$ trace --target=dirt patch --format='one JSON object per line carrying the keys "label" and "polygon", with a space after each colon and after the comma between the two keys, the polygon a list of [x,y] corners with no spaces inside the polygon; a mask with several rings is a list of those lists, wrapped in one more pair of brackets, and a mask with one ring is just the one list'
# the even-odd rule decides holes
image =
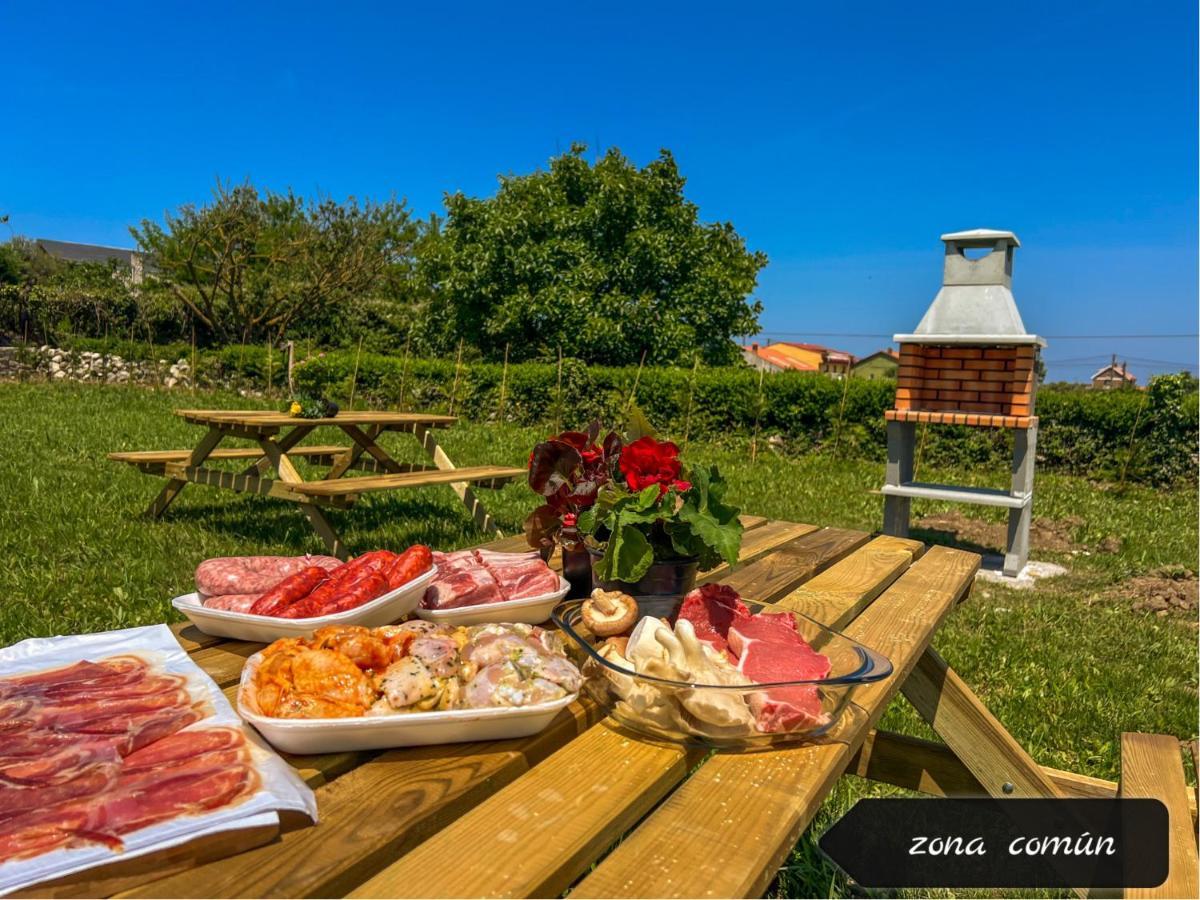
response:
{"label": "dirt patch", "polygon": [[[1085,524],[1083,519],[1072,516],[1060,519],[1035,518],[1031,525],[1031,551],[1047,551],[1076,554],[1084,552],[1118,553],[1121,548],[1121,538],[1109,535],[1095,545],[1082,544],[1073,539],[1073,533]],[[988,522],[970,518],[955,511],[922,518],[915,523],[919,528],[950,533],[956,543],[974,545],[981,548],[1000,550],[1005,547],[1007,539],[1007,526],[1003,523]]]}
{"label": "dirt patch", "polygon": [[1177,615],[1196,618],[1200,585],[1196,573],[1180,568],[1166,568],[1133,578],[1118,585],[1109,592],[1110,597],[1130,602],[1132,610],[1142,612],[1151,612],[1160,617]]}

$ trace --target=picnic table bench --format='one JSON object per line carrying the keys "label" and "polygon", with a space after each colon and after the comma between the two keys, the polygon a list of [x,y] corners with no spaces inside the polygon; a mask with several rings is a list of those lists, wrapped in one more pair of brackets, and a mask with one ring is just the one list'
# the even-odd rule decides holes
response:
{"label": "picnic table bench", "polygon": [[[971,589],[979,556],[908,539],[746,516],[741,565],[701,576],[732,586],[749,599],[774,602],[807,615],[889,656],[895,672],[882,682],[861,686],[833,730],[816,740],[758,752],[720,752],[650,740],[624,730],[583,695],[538,735],[525,739],[286,758],[316,791],[321,823],[311,827],[258,828],[184,846],[161,856],[150,870],[134,859],[33,889],[30,895],[154,897],[298,896],[411,897],[505,896],[646,897],[761,896],[839,777],[850,773],[930,794],[1032,797],[1113,797],[1119,784],[1040,766],[1016,742],[931,644],[939,626]],[[208,637],[189,626],[174,626],[180,643],[233,700],[243,663],[261,644]],[[945,743],[876,730],[876,722],[899,691],[906,696]],[[1145,771],[1170,754],[1161,743],[1129,742],[1130,776],[1123,792],[1160,791]],[[1177,742],[1171,825],[1191,842],[1190,864],[1195,868],[1194,797],[1186,800]],[[1182,879],[1189,856],[1172,857],[1172,879]],[[499,550],[521,550],[519,537],[486,545]],[[1159,896],[1172,896],[1187,882],[1170,879]]]}
{"label": "picnic table bench", "polygon": [[[269,410],[203,410],[181,409],[174,412],[187,422],[208,428],[198,444],[190,450],[123,451],[108,454],[108,459],[133,465],[143,472],[168,479],[147,510],[148,516],[159,519],[188,483],[204,484],[233,491],[264,495],[298,504],[333,555],[345,558],[346,550],[323,509],[349,508],[365,493],[449,483],[480,528],[498,538],[503,537],[471,487],[498,487],[527,473],[524,468],[488,465],[457,467],[434,438],[434,430],[448,427],[457,421],[455,416],[421,413],[370,411],[347,411],[328,418],[304,419]],[[384,431],[413,434],[433,465],[399,463],[377,443]],[[337,427],[353,441],[349,446],[299,444],[320,426]],[[330,468],[319,480],[304,480],[292,460],[302,459],[314,466]],[[209,463],[222,461],[249,461],[249,466],[241,472],[212,467]],[[257,447],[218,447],[226,438],[254,441]],[[363,476],[345,477],[352,470],[372,473]]]}

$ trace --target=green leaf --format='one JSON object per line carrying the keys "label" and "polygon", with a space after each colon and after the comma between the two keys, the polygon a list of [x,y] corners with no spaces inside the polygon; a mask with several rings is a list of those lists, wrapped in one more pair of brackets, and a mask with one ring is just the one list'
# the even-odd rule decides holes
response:
{"label": "green leaf", "polygon": [[597,572],[603,580],[616,580],[628,582],[636,582],[645,574],[654,560],[653,548],[640,530],[635,525],[619,522],[617,527],[613,529],[603,557],[597,567]]}
{"label": "green leaf", "polygon": [[594,506],[580,513],[578,517],[577,526],[581,534],[594,534],[597,523],[597,513]]}

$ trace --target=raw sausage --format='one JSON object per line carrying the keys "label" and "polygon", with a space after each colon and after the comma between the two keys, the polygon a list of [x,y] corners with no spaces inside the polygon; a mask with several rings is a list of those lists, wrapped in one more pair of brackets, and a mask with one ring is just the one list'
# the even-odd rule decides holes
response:
{"label": "raw sausage", "polygon": [[343,580],[332,586],[323,585],[321,591],[315,591],[301,601],[285,609],[280,615],[285,618],[310,618],[328,615],[355,608],[380,596],[387,591],[387,579],[382,573],[368,569]]}
{"label": "raw sausage", "polygon": [[195,577],[197,590],[204,597],[233,594],[260,594],[270,589],[285,578],[311,566],[317,566],[329,570],[341,567],[342,563],[334,557],[305,555],[295,557],[277,556],[224,557],[206,560],[197,567]]}
{"label": "raw sausage", "polygon": [[311,594],[318,586],[329,578],[328,571],[318,566],[311,566],[285,579],[259,597],[249,610],[253,614],[259,615],[278,616],[289,607]]}
{"label": "raw sausage", "polygon": [[247,613],[261,594],[251,594],[234,594],[214,596],[203,601],[204,607],[214,609]]}
{"label": "raw sausage", "polygon": [[385,571],[389,590],[395,590],[430,569],[433,564],[432,552],[428,546],[418,544],[410,547],[398,556]]}

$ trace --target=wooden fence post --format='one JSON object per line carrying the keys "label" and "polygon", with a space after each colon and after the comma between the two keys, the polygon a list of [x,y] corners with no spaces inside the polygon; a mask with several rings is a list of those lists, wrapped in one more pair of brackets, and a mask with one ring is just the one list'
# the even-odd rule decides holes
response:
{"label": "wooden fence post", "polygon": [[411,339],[411,331],[406,337],[406,342],[405,347],[400,386],[399,407],[400,411],[405,411],[405,391]]}
{"label": "wooden fence post", "polygon": [[647,353],[647,349],[644,349],[635,375],[635,379],[625,410],[625,417],[628,418],[630,410],[635,403],[641,374],[643,369]]}
{"label": "wooden fence post", "polygon": [[453,416],[457,396],[457,392],[460,378],[463,346],[463,338],[460,338],[456,360],[455,375],[449,403],[449,414]]}
{"label": "wooden fence post", "polygon": [[500,390],[499,404],[497,416],[497,421],[503,422],[506,403],[506,389],[509,361],[510,343],[506,342]]}
{"label": "wooden fence post", "polygon": [[685,424],[682,441],[682,447],[681,452],[686,449],[688,443],[690,431],[690,423],[694,402],[695,381],[697,376],[699,360],[698,353],[694,353],[694,363],[692,373],[689,382],[689,395],[687,409],[685,417]]}
{"label": "wooden fence post", "polygon": [[839,408],[839,412],[837,424],[835,431],[835,439],[833,449],[836,451],[840,442],[840,433],[844,418],[844,411],[848,390],[849,378],[849,372],[843,378],[843,391]]}
{"label": "wooden fence post", "polygon": [[556,399],[555,427],[554,432],[556,434],[560,433],[562,429],[561,425],[563,409],[562,406],[562,377],[563,357],[561,345],[558,348],[558,353]]}
{"label": "wooden fence post", "polygon": [[760,373],[754,428],[751,445],[751,464],[756,463],[758,441],[761,415],[763,406],[763,385],[765,373],[765,369],[760,368]]}
{"label": "wooden fence post", "polygon": [[1149,387],[1143,393],[1142,397],[1137,410],[1134,424],[1132,428],[1127,449],[1126,457],[1123,463],[1118,486],[1118,490],[1123,490],[1128,469],[1133,459],[1134,455],[1136,437],[1141,417],[1149,396]]}
{"label": "wooden fence post", "polygon": [[350,390],[349,401],[349,409],[353,411],[355,398],[357,377],[359,369],[363,339],[361,334],[357,348]]}

